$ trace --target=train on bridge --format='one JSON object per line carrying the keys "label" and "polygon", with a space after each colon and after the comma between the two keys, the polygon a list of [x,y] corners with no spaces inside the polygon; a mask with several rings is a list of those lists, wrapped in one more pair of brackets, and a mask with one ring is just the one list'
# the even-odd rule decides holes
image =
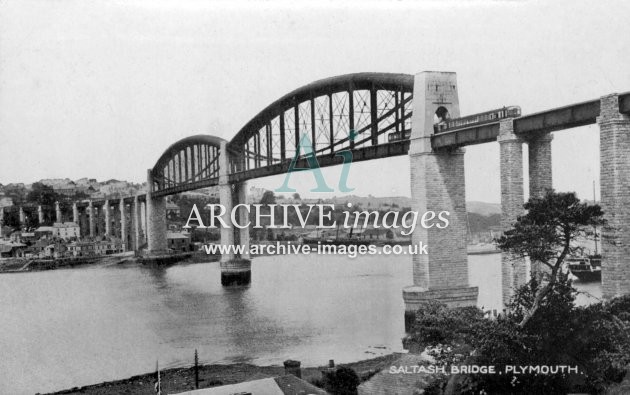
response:
{"label": "train on bridge", "polygon": [[[446,119],[434,125],[434,132],[436,134],[464,128],[479,126],[491,123],[495,123],[503,119],[519,117],[521,114],[521,110],[519,106],[511,106],[463,117],[451,119]],[[401,140],[409,139],[411,134],[411,130],[404,130],[398,132],[390,133],[388,137],[388,142],[393,142]]]}

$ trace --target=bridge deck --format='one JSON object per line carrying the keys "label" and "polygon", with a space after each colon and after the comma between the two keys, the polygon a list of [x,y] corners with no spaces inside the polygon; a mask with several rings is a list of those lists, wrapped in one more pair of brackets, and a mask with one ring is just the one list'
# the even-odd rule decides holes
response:
{"label": "bridge deck", "polygon": [[[596,119],[600,112],[600,99],[583,102],[561,107],[519,117],[514,120],[514,129],[515,133],[522,135],[550,132],[588,125],[596,123]],[[499,133],[499,122],[475,127],[464,128],[434,135],[431,139],[433,149],[450,149],[470,145],[480,144],[496,140]],[[621,113],[630,114],[630,91],[619,95],[619,106]]]}

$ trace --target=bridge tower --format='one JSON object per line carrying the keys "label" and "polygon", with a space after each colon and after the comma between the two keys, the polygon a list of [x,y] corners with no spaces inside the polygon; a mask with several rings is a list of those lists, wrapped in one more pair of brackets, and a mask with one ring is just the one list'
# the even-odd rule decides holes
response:
{"label": "bridge tower", "polygon": [[426,71],[416,75],[414,81],[412,127],[409,154],[411,177],[412,208],[422,214],[431,210],[437,214],[444,210],[449,212],[449,225],[441,229],[434,226],[427,229],[418,225],[412,236],[413,243],[417,244],[421,241],[428,246],[429,255],[413,255],[413,285],[403,289],[403,297],[405,304],[405,327],[409,328],[415,317],[415,313],[427,300],[438,300],[452,307],[476,305],[479,288],[469,286],[468,277],[467,238],[467,218],[465,193],[464,150],[433,151],[431,145],[431,136],[434,132],[434,124],[444,119],[459,117],[459,106],[456,74],[452,72],[438,72]]}

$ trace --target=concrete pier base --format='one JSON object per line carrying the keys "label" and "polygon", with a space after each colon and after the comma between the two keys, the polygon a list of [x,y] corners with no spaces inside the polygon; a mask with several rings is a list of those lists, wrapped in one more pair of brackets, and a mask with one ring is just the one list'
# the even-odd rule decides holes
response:
{"label": "concrete pier base", "polygon": [[239,286],[251,284],[251,260],[239,258],[235,258],[230,260],[220,262],[221,272],[221,284],[224,286],[238,285]]}

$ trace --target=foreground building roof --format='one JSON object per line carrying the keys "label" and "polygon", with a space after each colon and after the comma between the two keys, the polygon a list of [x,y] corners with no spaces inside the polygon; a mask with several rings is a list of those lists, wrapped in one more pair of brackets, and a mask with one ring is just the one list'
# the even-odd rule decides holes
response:
{"label": "foreground building roof", "polygon": [[286,375],[278,377],[262,379],[244,382],[240,383],[190,391],[179,393],[181,395],[231,395],[244,393],[254,395],[291,395],[306,394],[325,395],[329,393],[311,384],[292,375]]}

